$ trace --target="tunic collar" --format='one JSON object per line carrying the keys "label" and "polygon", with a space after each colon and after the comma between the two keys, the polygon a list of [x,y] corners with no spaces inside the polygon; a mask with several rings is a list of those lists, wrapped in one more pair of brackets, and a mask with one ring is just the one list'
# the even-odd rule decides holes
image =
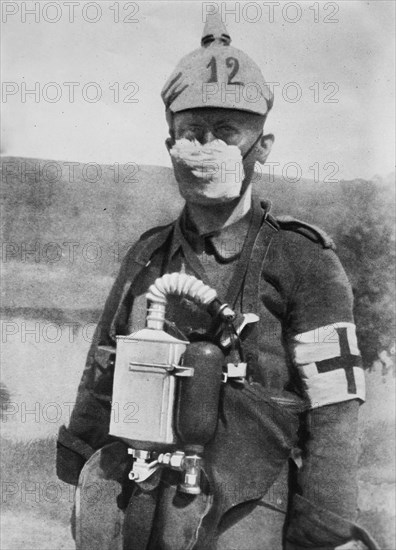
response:
{"label": "tunic collar", "polygon": [[251,222],[252,214],[252,207],[246,215],[236,222],[218,231],[204,235],[198,235],[198,232],[188,215],[185,207],[176,222],[170,252],[170,260],[177,253],[179,249],[188,246],[199,256],[209,249],[213,251],[220,261],[227,262],[236,259],[240,254]]}

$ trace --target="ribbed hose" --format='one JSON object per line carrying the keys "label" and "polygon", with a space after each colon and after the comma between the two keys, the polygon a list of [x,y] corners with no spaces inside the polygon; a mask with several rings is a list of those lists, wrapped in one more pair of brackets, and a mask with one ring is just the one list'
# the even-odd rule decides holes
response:
{"label": "ribbed hose", "polygon": [[212,302],[217,296],[217,292],[216,291],[193,276],[176,272],[171,274],[166,274],[156,280],[150,287],[146,296],[149,301],[160,303],[166,303],[167,299],[166,300],[167,295],[171,294],[183,296],[188,296],[193,299],[198,303],[206,305]]}
{"label": "ribbed hose", "polygon": [[156,280],[149,288],[146,298],[151,302],[151,306],[148,311],[147,322],[147,326],[150,328],[162,329],[165,315],[165,308],[168,295],[175,295],[192,298],[198,304],[206,307],[212,315],[220,315],[224,319],[233,319],[235,314],[227,304],[222,304],[217,298],[217,292],[209,286],[205,284],[194,276],[176,272],[171,274],[166,274]]}

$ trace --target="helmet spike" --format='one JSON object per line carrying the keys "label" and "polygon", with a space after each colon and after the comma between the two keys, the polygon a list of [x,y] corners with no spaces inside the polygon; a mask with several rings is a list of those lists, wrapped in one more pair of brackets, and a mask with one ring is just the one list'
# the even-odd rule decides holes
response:
{"label": "helmet spike", "polygon": [[210,44],[215,43],[222,44],[226,46],[230,45],[231,41],[231,38],[223,21],[222,21],[220,13],[216,12],[207,15],[207,17],[201,40],[201,47],[208,47]]}

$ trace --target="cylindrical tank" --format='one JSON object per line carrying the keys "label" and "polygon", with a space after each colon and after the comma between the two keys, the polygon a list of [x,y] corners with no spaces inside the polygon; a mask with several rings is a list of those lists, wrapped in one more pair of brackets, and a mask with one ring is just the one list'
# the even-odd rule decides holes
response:
{"label": "cylindrical tank", "polygon": [[225,359],[223,354],[219,347],[208,341],[191,342],[184,353],[184,366],[194,368],[194,375],[189,378],[180,377],[179,382],[175,423],[176,433],[184,444],[184,448],[200,452],[202,447],[214,436],[217,424],[220,392],[222,380],[222,369]]}

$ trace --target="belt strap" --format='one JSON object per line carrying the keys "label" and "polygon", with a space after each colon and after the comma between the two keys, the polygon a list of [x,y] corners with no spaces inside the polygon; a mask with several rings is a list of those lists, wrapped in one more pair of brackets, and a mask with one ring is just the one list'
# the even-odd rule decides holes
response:
{"label": "belt strap", "polygon": [[123,540],[123,550],[147,550],[154,525],[154,519],[157,505],[159,489],[157,487],[151,492],[139,494],[139,490],[131,497],[125,514]]}

